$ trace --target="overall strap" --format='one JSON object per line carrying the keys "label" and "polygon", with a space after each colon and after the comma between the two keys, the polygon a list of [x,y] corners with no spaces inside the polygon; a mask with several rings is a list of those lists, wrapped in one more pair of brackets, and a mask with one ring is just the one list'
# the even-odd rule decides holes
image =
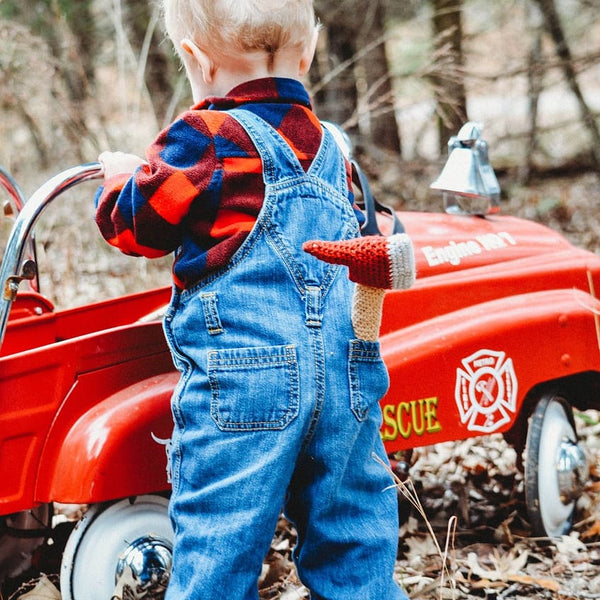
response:
{"label": "overall strap", "polygon": [[343,194],[347,194],[347,182],[345,176],[344,162],[343,155],[329,131],[323,127],[322,138],[319,149],[307,173],[305,173],[303,167],[289,145],[276,129],[259,116],[249,110],[240,108],[229,110],[228,114],[238,121],[254,142],[263,164],[263,177],[266,184],[275,184],[287,180],[304,177],[307,175],[316,177],[326,181]]}
{"label": "overall strap", "polygon": [[262,161],[263,167],[263,177],[266,184],[274,184],[286,179],[294,179],[304,176],[304,171],[298,159],[290,147],[278,132],[268,123],[263,119],[249,110],[241,109],[231,109],[227,114],[233,117],[243,127],[254,143]]}
{"label": "overall strap", "polygon": [[294,288],[303,297],[305,304],[305,320],[309,327],[321,327],[323,298],[333,283],[341,267],[337,265],[331,265],[315,258],[303,251],[302,244],[308,239],[344,239],[350,235],[354,223],[358,233],[358,225],[353,217],[352,208],[344,192],[347,188],[343,156],[330,133],[324,130],[320,147],[308,171],[304,171],[302,165],[285,139],[267,121],[247,110],[235,109],[228,112],[246,131],[255,145],[262,161],[263,180],[270,187],[260,217],[267,225],[260,231],[268,231],[269,245],[281,258],[286,270],[296,284]]}

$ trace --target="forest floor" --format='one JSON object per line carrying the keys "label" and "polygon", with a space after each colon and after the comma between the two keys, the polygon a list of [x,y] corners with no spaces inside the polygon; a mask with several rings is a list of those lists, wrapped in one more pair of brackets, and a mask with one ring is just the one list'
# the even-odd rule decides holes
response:
{"label": "forest floor", "polygon": [[[403,500],[396,577],[412,600],[485,598],[490,600],[535,598],[568,600],[600,598],[600,412],[589,411],[576,417],[578,429],[589,459],[591,477],[578,504],[572,533],[556,540],[532,538],[525,505],[523,478],[515,450],[499,435],[414,449],[409,481],[399,486],[400,496],[408,488],[421,506],[420,511]],[[596,174],[583,173],[576,175],[539,179],[525,186],[517,184],[509,175],[501,182],[506,196],[502,203],[503,212],[539,221],[563,232],[574,244],[600,252],[600,188]],[[283,518],[267,558],[260,591],[261,599],[295,600],[308,598],[307,592],[298,580],[291,559],[295,533]],[[404,210],[437,210],[423,188],[423,178],[431,179],[432,173],[426,167],[406,165],[402,175],[379,176],[374,187],[379,199]],[[10,598],[61,599],[56,587],[45,579],[33,579]],[[47,573],[51,580],[58,585],[56,573]]]}

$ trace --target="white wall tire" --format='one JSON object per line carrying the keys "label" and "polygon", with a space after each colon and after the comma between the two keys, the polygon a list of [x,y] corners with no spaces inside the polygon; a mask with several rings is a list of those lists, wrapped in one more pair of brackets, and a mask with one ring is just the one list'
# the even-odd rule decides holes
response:
{"label": "white wall tire", "polygon": [[566,534],[571,528],[577,499],[587,478],[587,465],[584,454],[579,445],[571,407],[564,398],[554,395],[548,395],[539,400],[531,417],[527,435],[524,469],[525,481],[525,498],[533,535],[541,537],[554,537]]}
{"label": "white wall tire", "polygon": [[173,533],[167,510],[169,500],[157,495],[145,495],[130,499],[125,499],[109,504],[94,505],[86,512],[69,537],[63,554],[60,577],[62,600],[110,600],[115,589],[117,567],[120,559],[131,547],[132,543],[142,538],[148,538],[164,540],[165,545],[173,543]]}

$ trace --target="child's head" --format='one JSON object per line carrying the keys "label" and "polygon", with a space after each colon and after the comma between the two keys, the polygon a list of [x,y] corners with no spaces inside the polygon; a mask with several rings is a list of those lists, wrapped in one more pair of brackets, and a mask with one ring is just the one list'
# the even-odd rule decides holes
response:
{"label": "child's head", "polygon": [[189,39],[202,50],[220,59],[229,60],[235,57],[243,57],[249,53],[267,53],[271,64],[279,51],[296,49],[301,54],[312,42],[316,28],[316,23],[312,0],[163,0],[166,29],[178,52],[182,53],[181,44],[182,40]]}

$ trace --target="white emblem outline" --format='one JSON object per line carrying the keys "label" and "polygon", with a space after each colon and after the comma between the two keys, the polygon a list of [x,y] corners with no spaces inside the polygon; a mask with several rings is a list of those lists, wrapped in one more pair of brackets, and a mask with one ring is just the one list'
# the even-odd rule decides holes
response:
{"label": "white emblem outline", "polygon": [[461,361],[463,368],[459,367],[456,372],[455,399],[459,411],[461,422],[466,425],[468,430],[486,433],[492,433],[511,421],[516,412],[516,405],[518,384],[512,358],[506,358],[506,352],[481,349]]}

